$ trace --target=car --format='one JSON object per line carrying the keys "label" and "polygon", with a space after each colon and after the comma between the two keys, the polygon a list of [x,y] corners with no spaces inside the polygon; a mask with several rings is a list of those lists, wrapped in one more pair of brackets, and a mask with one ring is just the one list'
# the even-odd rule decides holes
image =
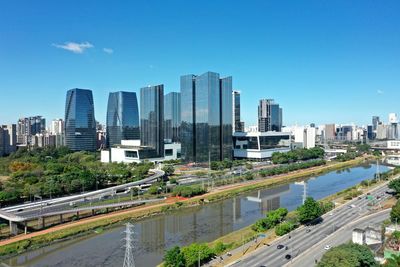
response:
{"label": "car", "polygon": [[287,254],[286,256],[285,254],[285,259],[289,260],[293,257],[289,254]]}
{"label": "car", "polygon": [[330,245],[326,245],[324,249],[326,250],[330,250],[331,248],[331,246]]}
{"label": "car", "polygon": [[18,212],[22,212],[24,209],[21,208],[16,211]]}
{"label": "car", "polygon": [[329,216],[333,216],[333,212],[331,212],[330,211]]}
{"label": "car", "polygon": [[357,206],[353,204],[349,205],[352,207],[350,208],[355,208]]}
{"label": "car", "polygon": [[311,231],[311,229],[307,228],[306,231],[306,233],[310,233]]}
{"label": "car", "polygon": [[279,244],[278,246],[277,244],[277,249],[283,249],[285,247],[283,245]]}

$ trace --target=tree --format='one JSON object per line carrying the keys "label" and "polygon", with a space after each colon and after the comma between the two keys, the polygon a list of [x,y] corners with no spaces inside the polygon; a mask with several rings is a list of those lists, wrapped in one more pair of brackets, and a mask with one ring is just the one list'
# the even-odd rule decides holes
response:
{"label": "tree", "polygon": [[183,254],[181,252],[181,248],[180,250],[179,246],[176,246],[171,249],[166,251],[165,255],[164,256],[164,266],[167,267],[185,267],[186,265],[185,259]]}
{"label": "tree", "polygon": [[385,264],[382,266],[389,267],[396,267],[400,266],[400,255],[398,255],[392,254],[390,258],[387,259]]}
{"label": "tree", "polygon": [[400,194],[400,179],[394,179],[396,180],[392,180],[389,184],[388,187],[396,192],[397,196],[398,195]]}
{"label": "tree", "polygon": [[392,222],[396,222],[399,223],[400,221],[400,200],[398,200],[394,206],[393,206],[391,211],[390,213],[390,217]]}
{"label": "tree", "polygon": [[375,260],[373,254],[369,248],[365,246],[357,244],[351,243],[346,243],[348,244],[343,244],[337,247],[333,248],[324,254],[322,258],[317,267],[335,267],[339,266],[344,267],[377,267],[379,266]]}
{"label": "tree", "polygon": [[181,251],[183,254],[185,259],[186,265],[186,266],[191,267],[197,266],[198,261],[200,258],[200,263],[207,261],[211,258],[214,254],[212,249],[208,247],[208,245],[204,243],[200,244],[196,243],[194,243],[190,245],[182,248]]}
{"label": "tree", "polygon": [[319,203],[311,197],[307,197],[303,205],[299,207],[298,208],[299,220],[302,224],[310,222],[318,218],[322,215],[322,209]]}
{"label": "tree", "polygon": [[275,231],[276,235],[281,236],[282,236],[290,232],[296,228],[295,224],[294,224],[290,222],[284,222],[280,224],[279,224],[275,227]]}
{"label": "tree", "polygon": [[162,170],[164,171],[167,176],[169,176],[173,174],[174,174],[175,170],[174,166],[172,165],[166,165],[164,166],[163,166]]}

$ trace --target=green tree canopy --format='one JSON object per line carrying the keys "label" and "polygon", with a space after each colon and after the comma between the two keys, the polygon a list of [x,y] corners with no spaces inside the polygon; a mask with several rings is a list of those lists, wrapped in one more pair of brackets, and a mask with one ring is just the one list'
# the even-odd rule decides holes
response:
{"label": "green tree canopy", "polygon": [[321,216],[323,211],[319,202],[318,202],[311,197],[307,197],[303,205],[302,205],[297,209],[299,217],[299,221],[304,224],[312,221],[320,217]]}
{"label": "green tree canopy", "polygon": [[179,246],[176,246],[171,249],[166,251],[166,252],[164,256],[164,266],[167,267],[185,267],[186,265],[185,258],[182,252],[181,251]]}
{"label": "green tree canopy", "polygon": [[392,209],[390,213],[390,217],[392,222],[396,222],[399,223],[400,221],[400,200],[397,200],[396,204],[392,207]]}
{"label": "green tree canopy", "polygon": [[347,243],[331,249],[323,255],[322,260],[318,263],[317,267],[370,267],[377,267],[379,266],[375,260],[372,251],[368,247],[357,244],[351,243]]}

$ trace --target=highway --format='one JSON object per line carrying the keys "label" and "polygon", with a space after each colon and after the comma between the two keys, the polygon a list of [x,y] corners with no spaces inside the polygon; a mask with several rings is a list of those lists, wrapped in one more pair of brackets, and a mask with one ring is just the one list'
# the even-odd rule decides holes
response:
{"label": "highway", "polygon": [[391,209],[387,209],[375,214],[370,215],[353,222],[337,231],[332,235],[329,236],[318,243],[285,265],[287,267],[293,266],[300,267],[309,267],[315,265],[315,260],[319,261],[322,257],[326,250],[324,249],[327,244],[334,247],[352,240],[352,233],[353,229],[358,228],[363,229],[369,225],[380,223],[389,218]]}
{"label": "highway", "polygon": [[[340,228],[364,216],[370,212],[367,205],[369,201],[364,194],[360,197],[350,201],[345,205],[337,208],[331,212],[323,216],[323,222],[313,226],[308,227],[301,227],[287,235],[280,238],[268,245],[261,247],[255,251],[246,255],[239,260],[227,266],[266,266],[271,267],[278,266],[282,266],[293,260],[311,247],[325,238]],[[388,190],[387,183],[371,191],[371,195],[376,196],[381,195],[385,195],[380,201],[390,197],[384,193]],[[282,245],[289,248],[277,249],[277,245]],[[290,255],[291,259],[287,260],[284,256]],[[311,232],[306,232],[308,228]]]}
{"label": "highway", "polygon": [[5,219],[15,221],[20,221],[20,219],[14,220],[14,216],[25,218],[31,218],[44,216],[46,214],[66,211],[74,209],[70,205],[71,202],[82,202],[86,199],[94,197],[98,197],[112,194],[118,190],[123,190],[131,187],[149,183],[165,175],[164,171],[156,170],[149,170],[154,173],[154,174],[144,179],[137,181],[125,184],[107,188],[89,192],[76,195],[57,198],[48,200],[44,200],[35,202],[22,204],[8,207],[1,209],[0,216]]}

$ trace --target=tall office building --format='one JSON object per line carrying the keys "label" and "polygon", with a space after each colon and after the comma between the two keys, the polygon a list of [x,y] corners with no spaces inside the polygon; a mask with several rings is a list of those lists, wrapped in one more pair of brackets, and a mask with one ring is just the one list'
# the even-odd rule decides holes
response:
{"label": "tall office building", "polygon": [[64,134],[64,120],[62,119],[53,119],[51,123],[50,130],[51,134],[55,135],[59,135]]}
{"label": "tall office building", "polygon": [[324,138],[326,140],[335,140],[336,138],[336,128],[335,124],[327,124],[325,125]]}
{"label": "tall office building", "polygon": [[372,128],[375,132],[377,129],[377,127],[380,122],[380,120],[379,116],[373,116],[372,119],[372,124],[373,128]]}
{"label": "tall office building", "polygon": [[218,161],[232,158],[232,77],[220,78],[219,73],[207,72],[199,76],[191,75],[181,76],[181,120],[182,118],[181,129],[182,157],[186,162],[199,162]]}
{"label": "tall office building", "polygon": [[121,140],[140,140],[139,119],[139,115],[137,98],[135,92],[121,92],[114,92],[109,94],[107,112],[106,129],[107,135],[106,142],[106,146],[110,147],[116,144],[121,144]]}
{"label": "tall office building", "polygon": [[74,151],[96,151],[96,123],[94,111],[94,106],[92,92],[91,90],[74,88],[67,92],[65,110],[65,145]]}
{"label": "tall office building", "polygon": [[31,117],[21,118],[18,120],[17,129],[16,127],[17,133],[17,142],[20,144],[26,145],[30,145],[32,142],[32,136],[44,133],[46,129],[46,120],[41,116],[33,116]]}
{"label": "tall office building", "polygon": [[279,106],[279,104],[275,103],[273,99],[263,99],[259,101],[258,112],[258,128],[260,132],[264,132],[273,131],[280,132],[282,127],[282,110]]}
{"label": "tall office building", "polygon": [[164,132],[163,128],[164,120],[164,85],[159,85],[155,86],[150,86],[141,88],[140,93],[140,128],[141,146],[148,146],[153,148],[156,150],[157,156],[162,157],[164,156]]}
{"label": "tall office building", "polygon": [[181,121],[181,98],[180,93],[176,92],[172,92],[165,95],[164,100],[164,139],[168,142],[180,142],[179,134]]}
{"label": "tall office building", "polygon": [[232,94],[232,109],[233,116],[232,121],[233,125],[232,128],[233,128],[233,132],[243,132],[244,130],[244,124],[245,123],[241,122],[241,111],[240,96],[240,92],[238,91],[233,91]]}
{"label": "tall office building", "polygon": [[4,125],[0,126],[0,156],[8,155],[11,153],[16,151],[16,146],[17,142],[16,137],[16,127],[15,123],[10,125]]}

